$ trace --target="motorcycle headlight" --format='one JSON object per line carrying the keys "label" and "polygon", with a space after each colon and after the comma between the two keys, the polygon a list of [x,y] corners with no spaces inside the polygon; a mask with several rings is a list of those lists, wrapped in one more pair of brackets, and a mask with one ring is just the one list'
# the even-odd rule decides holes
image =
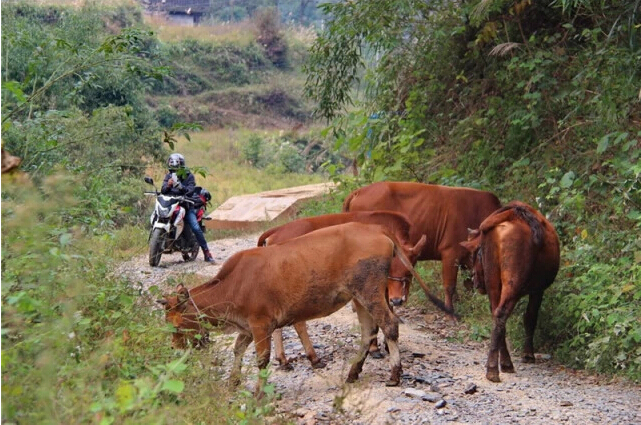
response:
{"label": "motorcycle headlight", "polygon": [[170,215],[171,207],[163,207],[159,205],[157,207],[157,212],[160,217],[167,217]]}

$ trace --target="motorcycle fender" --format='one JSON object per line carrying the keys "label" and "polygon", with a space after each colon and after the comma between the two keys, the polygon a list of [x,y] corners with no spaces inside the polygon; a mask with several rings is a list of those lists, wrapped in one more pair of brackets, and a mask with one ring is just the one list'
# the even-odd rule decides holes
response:
{"label": "motorcycle fender", "polygon": [[175,238],[176,240],[179,238],[183,231],[184,227],[184,218],[186,213],[185,209],[181,207],[179,211],[177,212],[176,217],[174,221],[174,225],[176,228],[176,234]]}
{"label": "motorcycle fender", "polygon": [[165,230],[167,233],[170,231],[170,223],[164,223],[156,222],[153,227],[152,230],[153,233],[153,229],[158,228]]}

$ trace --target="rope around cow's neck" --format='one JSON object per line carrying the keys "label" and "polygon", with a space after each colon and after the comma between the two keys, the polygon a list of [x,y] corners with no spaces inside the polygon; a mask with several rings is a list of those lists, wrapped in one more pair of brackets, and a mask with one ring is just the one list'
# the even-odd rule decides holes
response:
{"label": "rope around cow's neck", "polygon": [[402,250],[398,248],[396,244],[394,244],[394,251],[401,261],[406,268],[410,271],[414,278],[418,281],[425,293],[428,298],[438,307],[449,314],[458,319],[459,317],[450,309],[445,307],[444,303],[434,295],[431,292],[425,283],[420,276],[415,270],[411,264],[411,263]]}
{"label": "rope around cow's neck", "polygon": [[187,289],[189,299],[195,308],[197,312],[197,318],[199,322],[202,316],[202,314],[192,297],[189,289]]}

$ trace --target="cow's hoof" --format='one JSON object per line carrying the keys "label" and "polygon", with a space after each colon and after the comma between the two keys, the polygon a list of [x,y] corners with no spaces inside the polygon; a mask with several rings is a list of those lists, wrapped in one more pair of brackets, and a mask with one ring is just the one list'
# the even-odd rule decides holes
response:
{"label": "cow's hoof", "polygon": [[370,351],[369,354],[372,358],[376,359],[380,359],[384,358],[384,355],[381,350],[377,350],[375,351]]}
{"label": "cow's hoof", "polygon": [[499,376],[499,372],[497,371],[487,371],[486,376],[486,377],[489,381],[494,382],[496,383],[501,382]]}
{"label": "cow's hoof", "polygon": [[504,373],[515,373],[515,369],[512,363],[508,365],[501,365],[501,372]]}
{"label": "cow's hoof", "polygon": [[354,383],[358,378],[358,376],[355,376],[349,375],[347,378],[346,382],[349,383]]}
{"label": "cow's hoof", "polygon": [[386,384],[387,387],[395,387],[399,385],[400,383],[401,382],[397,379],[391,379],[387,381]]}
{"label": "cow's hoof", "polygon": [[315,369],[320,369],[325,368],[327,364],[324,362],[320,360],[316,361],[318,362],[312,363],[312,368]]}
{"label": "cow's hoof", "polygon": [[522,359],[523,363],[535,363],[535,359],[534,355],[524,355]]}
{"label": "cow's hoof", "polygon": [[291,371],[294,369],[290,362],[283,364],[281,364],[278,368],[278,370],[285,371]]}

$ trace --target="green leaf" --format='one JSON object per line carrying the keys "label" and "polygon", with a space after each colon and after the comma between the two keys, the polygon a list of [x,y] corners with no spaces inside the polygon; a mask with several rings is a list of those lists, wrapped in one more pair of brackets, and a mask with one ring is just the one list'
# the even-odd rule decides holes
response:
{"label": "green leaf", "polygon": [[567,188],[571,187],[575,179],[575,173],[572,171],[568,171],[570,172],[565,173],[559,183],[562,188]]}
{"label": "green leaf", "polygon": [[512,168],[527,167],[530,163],[530,159],[526,157],[525,157],[513,163]]}
{"label": "green leaf", "polygon": [[175,393],[180,393],[184,390],[184,386],[185,386],[183,382],[178,380],[168,380],[163,383],[161,390],[166,390]]}
{"label": "green leaf", "polygon": [[598,142],[597,150],[597,154],[601,154],[607,150],[609,143],[609,139],[611,135],[612,134],[609,134],[605,136]]}
{"label": "green leaf", "polygon": [[65,246],[69,244],[72,239],[72,234],[70,233],[64,233],[60,236],[59,241],[59,242],[61,246]]}
{"label": "green leaf", "polygon": [[20,85],[17,81],[4,81],[6,82],[2,82],[2,88],[3,90],[7,90],[13,94],[19,102],[24,102],[26,101],[26,97],[23,91],[21,90]]}

